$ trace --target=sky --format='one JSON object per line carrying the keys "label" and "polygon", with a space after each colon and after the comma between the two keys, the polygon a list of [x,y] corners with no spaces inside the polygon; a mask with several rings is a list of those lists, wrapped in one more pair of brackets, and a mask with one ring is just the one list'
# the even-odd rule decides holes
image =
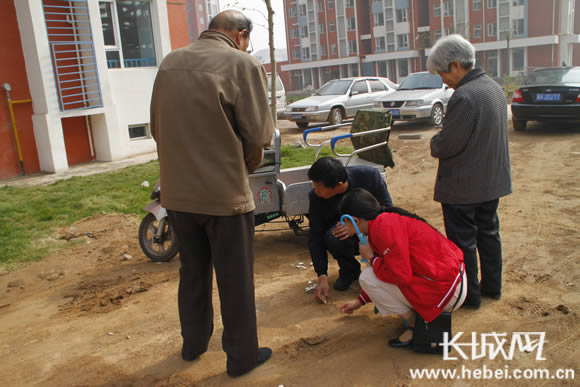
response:
{"label": "sky", "polygon": [[[251,40],[254,52],[264,49],[268,47],[267,9],[264,0],[220,0],[220,11],[228,9],[237,9],[241,11],[253,21],[254,28],[251,34]],[[275,13],[274,18],[274,40],[276,49],[286,48],[285,22],[284,17],[283,0],[270,0]]]}

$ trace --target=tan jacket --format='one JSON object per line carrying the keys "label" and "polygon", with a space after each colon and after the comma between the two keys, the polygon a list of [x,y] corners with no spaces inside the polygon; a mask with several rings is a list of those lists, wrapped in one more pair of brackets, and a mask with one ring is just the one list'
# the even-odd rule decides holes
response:
{"label": "tan jacket", "polygon": [[161,174],[161,191],[162,205],[171,210],[208,215],[223,216],[246,213],[255,209],[252,193],[249,186],[248,175],[256,169],[262,159],[264,147],[269,145],[273,137],[274,125],[268,105],[267,92],[267,79],[263,66],[252,56],[239,50],[235,42],[224,34],[216,31],[203,31],[199,40],[188,46],[171,52],[161,63],[155,82],[151,104],[151,130],[157,144]]}

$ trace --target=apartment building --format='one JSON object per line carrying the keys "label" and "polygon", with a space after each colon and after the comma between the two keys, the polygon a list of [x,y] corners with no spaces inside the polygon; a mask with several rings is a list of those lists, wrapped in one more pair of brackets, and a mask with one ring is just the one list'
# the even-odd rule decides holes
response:
{"label": "apartment building", "polygon": [[187,13],[188,31],[189,40],[192,42],[198,38],[202,31],[206,30],[212,18],[219,13],[219,0],[185,0],[186,9]]}
{"label": "apartment building", "polygon": [[[159,64],[171,50],[189,44],[191,35],[188,27],[194,24],[188,17],[192,7],[182,0],[5,0],[0,15],[0,48],[3,60],[0,64],[0,80],[2,99],[0,106],[0,179],[35,172],[61,172],[73,165],[94,160],[111,161],[142,153],[155,151],[156,146],[149,129],[149,106],[153,84]],[[212,6],[209,15],[218,11],[213,7],[217,1],[202,1],[204,7]],[[198,11],[201,2],[193,2]]]}
{"label": "apartment building", "polygon": [[288,56],[289,62],[281,68],[289,73],[289,90],[317,88],[329,80],[342,77],[362,75],[385,76],[398,83],[411,72],[425,70],[426,59],[433,44],[441,37],[457,32],[469,39],[477,49],[477,63],[493,76],[518,75],[537,67],[568,65],[580,65],[580,16],[575,13],[576,6],[580,6],[580,0],[284,0]]}

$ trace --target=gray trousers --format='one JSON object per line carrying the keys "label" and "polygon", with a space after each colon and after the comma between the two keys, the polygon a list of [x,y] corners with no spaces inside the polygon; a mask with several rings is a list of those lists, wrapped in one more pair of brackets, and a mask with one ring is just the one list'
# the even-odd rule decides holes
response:
{"label": "gray trousers", "polygon": [[227,355],[227,370],[231,372],[253,368],[257,363],[258,347],[253,269],[254,212],[231,216],[213,216],[172,211],[168,211],[171,226],[175,231],[180,247],[181,266],[178,293],[179,314],[183,339],[193,351],[196,356],[206,352],[213,329],[212,283],[213,279],[212,266],[215,270],[220,300],[223,325],[222,346]]}

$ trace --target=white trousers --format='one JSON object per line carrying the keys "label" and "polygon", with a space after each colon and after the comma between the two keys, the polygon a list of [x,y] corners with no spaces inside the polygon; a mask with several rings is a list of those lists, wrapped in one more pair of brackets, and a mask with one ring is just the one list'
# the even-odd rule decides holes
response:
{"label": "white trousers", "polygon": [[[362,271],[359,281],[361,287],[367,294],[373,302],[375,306],[383,316],[394,314],[402,315],[412,310],[412,307],[400,290],[398,286],[393,284],[387,283],[377,278],[372,268],[368,267]],[[442,311],[446,312],[451,312],[460,308],[465,300],[467,293],[467,280],[465,272],[463,274],[463,287],[459,284],[450,300]],[[458,298],[460,299],[455,308],[453,308]]]}

